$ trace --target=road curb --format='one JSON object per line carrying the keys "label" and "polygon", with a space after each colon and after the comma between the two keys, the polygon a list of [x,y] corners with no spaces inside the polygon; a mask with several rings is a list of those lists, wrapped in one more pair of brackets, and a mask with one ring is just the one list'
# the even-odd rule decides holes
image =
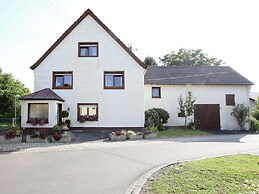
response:
{"label": "road curb", "polygon": [[142,175],[136,180],[135,180],[125,193],[126,194],[139,194],[142,188],[148,179],[149,178],[156,172],[162,169],[171,165],[179,164],[180,163],[193,161],[197,160],[201,160],[210,158],[214,158],[228,156],[242,154],[253,154],[248,152],[239,152],[228,154],[219,155],[215,156],[207,157],[196,158],[185,160],[180,160],[178,161],[165,163],[161,165],[157,166],[154,168],[148,171]]}

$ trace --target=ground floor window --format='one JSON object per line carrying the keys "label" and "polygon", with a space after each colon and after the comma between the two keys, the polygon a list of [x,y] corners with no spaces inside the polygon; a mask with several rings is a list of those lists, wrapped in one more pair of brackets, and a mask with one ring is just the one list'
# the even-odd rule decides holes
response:
{"label": "ground floor window", "polygon": [[48,113],[49,107],[48,103],[29,103],[28,106],[28,121],[31,121],[33,119],[39,120],[40,119],[44,119],[46,123],[47,121],[48,123]]}
{"label": "ground floor window", "polygon": [[78,103],[77,108],[78,115],[77,116],[79,122],[92,121],[97,121],[98,119],[98,103]]}

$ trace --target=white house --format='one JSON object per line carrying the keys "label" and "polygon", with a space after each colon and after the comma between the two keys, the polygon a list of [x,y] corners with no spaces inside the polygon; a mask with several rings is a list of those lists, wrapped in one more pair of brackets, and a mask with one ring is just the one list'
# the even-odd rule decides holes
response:
{"label": "white house", "polygon": [[[59,110],[69,110],[69,118],[73,127],[143,127],[144,119],[144,74],[146,70],[146,65],[137,58],[99,19],[95,16],[91,10],[87,10],[51,47],[31,68],[34,73],[34,87],[35,93],[22,97],[22,128],[29,128],[42,127],[38,125],[34,126],[29,122],[30,118],[39,118],[43,117],[48,119],[48,124],[44,127],[50,127],[56,124],[60,119],[58,115]],[[89,117],[88,121],[82,122]],[[50,95],[56,97],[51,98]]]}
{"label": "white house", "polygon": [[68,109],[72,127],[108,128],[113,127],[144,127],[144,110],[155,107],[161,107],[168,111],[171,116],[167,126],[183,126],[183,119],[178,117],[178,96],[186,93],[186,85],[190,84],[196,100],[196,111],[195,116],[201,123],[201,127],[205,129],[234,129],[238,128],[236,121],[229,115],[234,105],[241,102],[249,106],[249,93],[252,83],[229,67],[204,67],[200,68],[174,67],[148,67],[136,57],[108,28],[95,16],[91,10],[87,10],[46,52],[31,68],[34,73],[34,88],[35,92],[21,98],[22,102],[22,128],[40,128],[40,125],[32,125],[31,120],[35,118],[44,118],[47,122],[44,127],[52,127],[60,121],[59,112]]}
{"label": "white house", "polygon": [[[231,116],[231,113],[234,105],[243,103],[244,105],[249,107],[249,93],[252,83],[244,77],[229,67],[225,66],[215,67],[216,66],[208,67],[178,67],[170,66],[166,67],[156,66],[152,66],[147,68],[147,72],[145,75],[145,109],[156,107],[162,108],[166,110],[170,113],[170,118],[167,124],[169,126],[184,126],[184,118],[178,117],[179,109],[178,99],[180,94],[185,97],[187,90],[187,85],[190,85],[191,90],[196,101],[195,103],[196,107],[194,118],[199,121],[201,129],[220,129],[224,130],[229,129],[240,129],[235,118]],[[248,124],[245,128],[249,128]]]}

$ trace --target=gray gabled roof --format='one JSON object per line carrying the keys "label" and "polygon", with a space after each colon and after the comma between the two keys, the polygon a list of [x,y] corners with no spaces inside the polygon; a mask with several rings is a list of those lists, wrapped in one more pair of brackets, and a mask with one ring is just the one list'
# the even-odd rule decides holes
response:
{"label": "gray gabled roof", "polygon": [[218,66],[200,67],[166,66],[149,66],[145,75],[145,84],[171,85],[184,85],[188,84],[197,85],[253,85],[253,83],[237,72],[230,67],[226,66]]}
{"label": "gray gabled roof", "polygon": [[45,89],[40,90],[36,92],[21,97],[20,100],[50,100],[65,101],[62,98],[49,88],[45,88]]}

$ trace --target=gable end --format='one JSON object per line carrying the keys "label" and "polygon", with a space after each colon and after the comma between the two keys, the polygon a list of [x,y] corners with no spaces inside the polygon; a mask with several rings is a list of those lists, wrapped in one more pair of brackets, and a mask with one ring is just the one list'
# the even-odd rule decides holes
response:
{"label": "gable end", "polygon": [[66,37],[86,16],[90,15],[106,32],[123,48],[138,64],[142,67],[146,69],[148,67],[131,51],[130,51],[128,47],[111,31],[106,25],[101,22],[99,18],[97,18],[90,9],[86,9],[88,10],[84,12],[84,14],[79,17],[79,19],[74,22],[62,35],[44,54],[43,55],[35,64],[30,67],[33,70],[40,65],[41,62],[58,46]]}

